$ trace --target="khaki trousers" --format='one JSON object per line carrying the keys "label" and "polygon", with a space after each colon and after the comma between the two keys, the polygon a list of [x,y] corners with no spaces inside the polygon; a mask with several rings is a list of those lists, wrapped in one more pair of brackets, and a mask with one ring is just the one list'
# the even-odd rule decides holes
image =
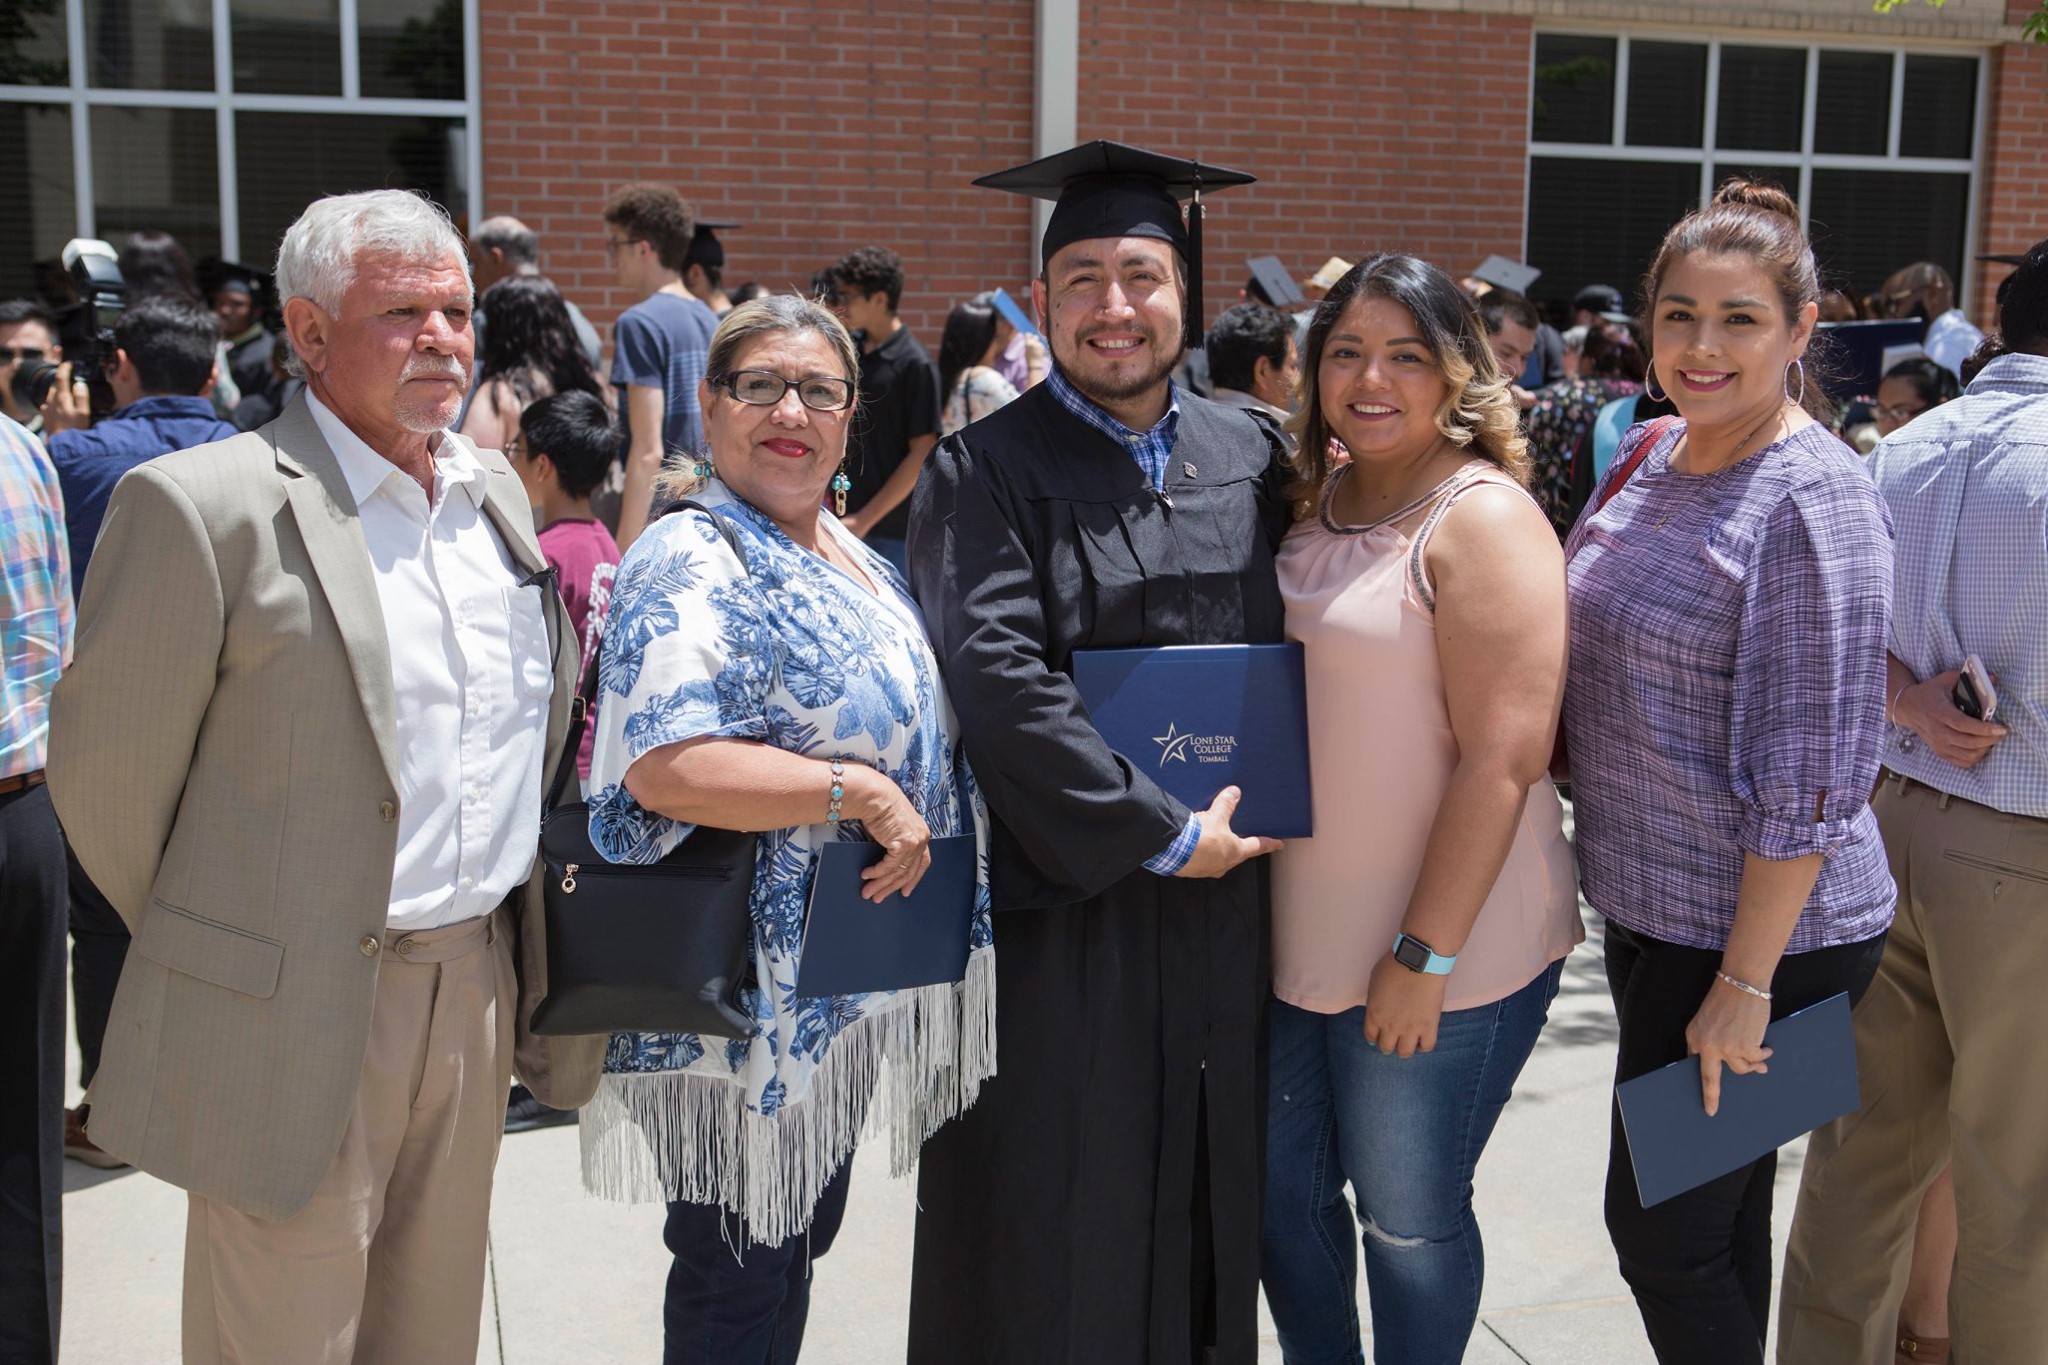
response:
{"label": "khaki trousers", "polygon": [[1812,1135],[1785,1263],[1778,1358],[1782,1365],[1890,1365],[1919,1199],[1944,1165],[1952,1160],[1961,1234],[1950,1300],[1953,1358],[1960,1365],[2017,1365],[2048,1360],[2048,1045],[2048,821],[2004,814],[1889,775],[1874,803],[1901,898],[1878,976],[1854,1014],[1863,1108]]}
{"label": "khaki trousers", "polygon": [[370,1035],[356,1101],[334,1165],[306,1208],[283,1222],[260,1219],[196,1194],[189,1199],[183,1315],[185,1365],[471,1365],[476,1359],[491,1188],[510,1073],[515,988],[510,939],[500,913],[437,930],[388,934],[383,948]]}

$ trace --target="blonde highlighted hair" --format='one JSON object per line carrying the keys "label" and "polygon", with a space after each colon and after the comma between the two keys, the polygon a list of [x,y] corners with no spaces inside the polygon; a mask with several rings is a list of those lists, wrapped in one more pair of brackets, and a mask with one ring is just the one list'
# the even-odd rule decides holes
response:
{"label": "blonde highlighted hair", "polygon": [[1509,377],[1501,374],[1476,309],[1464,291],[1442,270],[1412,255],[1378,252],[1348,271],[1318,305],[1304,346],[1302,403],[1289,427],[1298,440],[1291,497],[1311,510],[1333,466],[1329,449],[1333,433],[1322,411],[1320,364],[1329,335],[1350,303],[1357,298],[1381,298],[1400,305],[1413,316],[1448,392],[1434,419],[1445,440],[1493,463],[1521,483],[1528,483],[1530,462]]}

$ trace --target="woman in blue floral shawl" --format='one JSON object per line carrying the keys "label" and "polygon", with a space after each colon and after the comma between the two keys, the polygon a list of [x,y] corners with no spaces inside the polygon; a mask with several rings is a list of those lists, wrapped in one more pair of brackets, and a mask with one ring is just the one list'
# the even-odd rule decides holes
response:
{"label": "woman in blue floral shawl", "polygon": [[[611,1040],[603,1083],[581,1117],[585,1183],[600,1195],[670,1200],[665,1240],[674,1255],[665,1308],[668,1363],[794,1361],[807,1306],[809,1262],[829,1245],[844,1206],[849,1155],[864,1124],[887,1133],[899,1174],[934,1129],[969,1105],[994,1067],[994,977],[984,874],[965,982],[874,995],[803,998],[794,993],[803,922],[818,851],[828,840],[866,838],[886,847],[864,894],[875,900],[914,888],[928,866],[931,837],[981,831],[970,777],[954,743],[954,718],[918,612],[896,572],[820,506],[842,462],[856,394],[857,352],[837,318],[808,300],[778,295],[736,308],[715,333],[699,395],[711,454],[676,487],[709,511],[679,510],[654,522],[623,557],[611,599],[591,774],[591,837],[611,861],[653,862],[702,824],[761,832],[752,897],[751,1037],[733,1040],[674,1034],[618,1034]],[[713,516],[735,532],[743,558],[726,543]]]}

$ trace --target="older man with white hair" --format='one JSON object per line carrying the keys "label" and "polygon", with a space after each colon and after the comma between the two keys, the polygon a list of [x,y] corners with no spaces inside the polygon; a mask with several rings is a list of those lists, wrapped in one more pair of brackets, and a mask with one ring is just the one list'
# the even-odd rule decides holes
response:
{"label": "older man with white hair", "polygon": [[561,647],[523,487],[503,458],[450,431],[469,381],[473,296],[464,244],[437,206],[400,191],[323,198],[287,231],[275,271],[294,358],[307,392],[264,428],[142,464],[116,486],[82,605],[75,661],[55,694],[48,785],[80,861],[135,934],[91,1093],[90,1135],[108,1151],[189,1191],[183,1353],[187,1363],[472,1362],[476,1349],[490,1189],[515,1041],[519,1075],[543,1101],[574,1107],[595,1088],[602,1039],[533,1039],[524,1025],[545,986],[536,856],[542,773],[561,745],[576,648]]}

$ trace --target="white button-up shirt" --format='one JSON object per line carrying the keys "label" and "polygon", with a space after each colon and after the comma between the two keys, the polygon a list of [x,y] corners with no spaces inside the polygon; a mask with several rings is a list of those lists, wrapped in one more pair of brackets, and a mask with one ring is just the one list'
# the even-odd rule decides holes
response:
{"label": "white button-up shirt", "polygon": [[530,873],[538,838],[541,774],[552,679],[541,586],[527,584],[484,509],[487,472],[464,444],[441,432],[431,438],[435,476],[431,500],[418,483],[362,440],[310,393],[311,413],[334,453],[358,510],[382,609],[392,671],[399,787],[398,836],[387,926],[400,931],[439,927],[487,914]]}

